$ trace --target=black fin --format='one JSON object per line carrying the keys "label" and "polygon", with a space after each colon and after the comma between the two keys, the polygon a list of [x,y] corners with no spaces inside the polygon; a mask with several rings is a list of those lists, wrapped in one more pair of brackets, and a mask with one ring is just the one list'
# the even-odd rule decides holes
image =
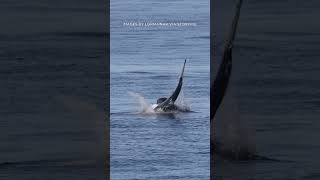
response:
{"label": "black fin", "polygon": [[236,8],[236,12],[232,22],[231,28],[227,38],[223,53],[222,62],[220,66],[216,77],[211,88],[210,102],[211,104],[210,119],[212,120],[214,117],[222,101],[228,86],[229,80],[231,75],[232,65],[232,49],[238,22],[240,14],[241,4],[242,6],[242,0],[238,0]]}

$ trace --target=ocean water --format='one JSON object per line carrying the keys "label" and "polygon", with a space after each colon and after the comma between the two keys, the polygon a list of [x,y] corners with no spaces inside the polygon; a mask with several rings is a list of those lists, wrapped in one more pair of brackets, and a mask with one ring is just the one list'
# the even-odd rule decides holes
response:
{"label": "ocean water", "polygon": [[[238,31],[233,53],[233,73],[232,77],[233,95],[236,102],[233,106],[237,106],[238,112],[233,117],[241,122],[245,121],[250,129],[254,131],[254,143],[258,155],[265,156],[275,160],[259,161],[231,161],[216,157],[213,169],[216,179],[235,179],[239,180],[256,179],[260,180],[293,179],[301,180],[306,179],[320,179],[319,164],[320,155],[319,130],[320,126],[319,121],[320,112],[319,107],[320,98],[319,73],[320,64],[319,57],[320,27],[317,19],[320,5],[319,1],[259,1],[249,0],[243,2]],[[217,59],[221,58],[221,46],[225,31],[230,24],[235,1],[226,1],[222,3],[215,2],[215,27],[216,37],[215,41]],[[216,122],[225,121],[226,114],[221,113]],[[226,112],[231,106],[221,106]],[[215,67],[219,64],[216,60]]]}
{"label": "ocean water", "polygon": [[1,15],[0,22],[1,26],[0,35],[0,133],[0,180],[45,179],[104,179],[106,170],[104,164],[106,158],[104,151],[107,143],[103,137],[105,133],[103,129],[107,126],[105,116],[107,100],[107,77],[106,44],[107,38],[105,28],[106,24],[105,11],[102,2],[94,1],[53,1],[41,0],[29,1],[12,0],[0,2],[0,9]]}
{"label": "ocean water", "polygon": [[[102,151],[105,141],[101,131],[105,126],[105,107],[108,101],[106,49],[106,29],[105,8],[101,1],[92,1],[77,0],[59,1],[37,0],[29,2],[19,0],[1,1],[0,34],[0,93],[2,94],[0,104],[0,179],[103,179],[105,170],[100,161],[106,159]],[[118,1],[110,3],[116,8],[112,10],[113,19],[119,19],[112,24],[113,35],[127,36],[125,40],[113,39],[116,48],[112,50],[113,54],[112,83],[116,86],[127,86],[118,91],[114,89],[111,102],[120,104],[113,105],[112,116],[115,120],[111,130],[114,134],[111,145],[116,145],[111,150],[115,159],[111,159],[112,179],[208,179],[209,139],[207,106],[208,87],[206,87],[209,53],[207,27],[208,3],[196,1],[136,1],[128,2]],[[233,95],[237,101],[238,114],[255,132],[254,143],[257,149],[257,154],[271,158],[276,161],[231,161],[217,158],[213,168],[217,179],[319,179],[319,106],[319,38],[320,27],[317,19],[320,5],[318,0],[300,1],[296,0],[284,1],[246,0],[243,4],[236,43],[234,48]],[[176,117],[138,116],[139,106],[136,100],[128,92],[140,93],[150,103],[154,102],[158,95],[165,96],[175,87],[184,58],[188,58],[184,90],[184,98],[195,113],[180,114]],[[198,23],[197,28],[170,28],[166,31],[153,28],[141,31],[120,27],[123,19],[130,19],[134,17],[161,20],[169,18],[175,20],[187,19]],[[214,1],[217,14],[214,25],[218,33],[215,37],[216,55],[220,57],[223,34],[228,26],[233,12],[232,8],[233,0]],[[119,11],[122,7],[133,7],[124,13]],[[148,36],[143,42],[134,39],[143,40],[139,36]],[[214,62],[214,73],[218,62]],[[154,6],[143,6],[150,3]]]}
{"label": "ocean water", "polygon": [[[209,179],[210,142],[209,113],[209,74],[210,70],[209,49],[209,1],[194,2],[190,0],[178,1],[154,1],[136,0],[128,2],[122,0],[118,1],[112,0],[111,5],[111,87],[111,119],[110,130],[111,180],[146,179]],[[187,59],[184,82],[180,99],[190,108],[192,112],[176,114],[172,116],[149,114],[141,114],[141,108],[138,99],[131,94],[137,93],[144,102],[151,104],[156,102],[157,98],[169,96],[177,85],[184,59]],[[139,27],[125,26],[123,22],[141,22],[187,22],[196,23],[196,26],[173,27]]]}

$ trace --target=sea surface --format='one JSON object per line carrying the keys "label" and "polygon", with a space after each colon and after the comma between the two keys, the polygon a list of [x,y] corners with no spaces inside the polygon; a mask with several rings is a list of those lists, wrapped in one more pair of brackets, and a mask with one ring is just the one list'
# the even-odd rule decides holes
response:
{"label": "sea surface", "polygon": [[12,0],[0,2],[0,25],[0,109],[0,180],[22,180],[26,179],[41,180],[45,179],[62,180],[78,179],[89,180],[104,179],[106,171],[104,163],[106,159],[104,151],[107,143],[104,137],[106,133],[102,130],[107,126],[105,116],[107,100],[107,80],[106,41],[107,43],[105,8],[103,2],[95,1],[74,0],[60,1],[39,0],[31,1]]}
{"label": "sea surface", "polygon": [[[63,1],[36,0],[32,1],[7,0],[0,3],[0,85],[0,179],[20,180],[25,179],[103,179],[106,171],[104,163],[108,143],[103,139],[107,123],[105,118],[108,100],[107,70],[107,45],[105,7],[102,1],[67,0]],[[111,0],[111,92],[111,179],[209,179],[209,78],[209,33],[208,26],[209,3],[205,1],[119,1]],[[320,179],[319,169],[320,149],[319,137],[320,95],[319,86],[320,52],[320,26],[318,22],[320,4],[318,0],[301,1],[297,0],[244,0],[234,49],[233,84],[233,93],[239,112],[237,118],[245,121],[255,133],[254,142],[258,154],[274,160],[252,161],[233,161],[217,158],[214,167],[215,179],[262,180],[294,179],[299,180]],[[138,93],[152,104],[158,97],[167,96],[175,88],[184,58],[188,58],[182,98],[194,112],[168,116],[140,115],[140,106],[135,97],[130,96],[130,92]],[[232,18],[234,0],[214,1],[215,55],[220,58],[224,35]],[[123,20],[138,20],[154,21],[189,21],[198,23],[196,27],[147,27],[141,28],[123,27]],[[219,63],[215,61],[211,72],[215,73]]]}
{"label": "sea surface", "polygon": [[[111,122],[110,126],[111,180],[124,180],[137,179],[142,180],[159,179],[209,179],[210,171],[210,155],[209,98],[210,68],[209,45],[209,1],[193,1],[189,0],[177,1],[150,1],[142,0],[126,1],[111,0],[111,87]],[[171,115],[142,114],[138,97],[131,95],[137,92],[144,103],[153,104],[159,97],[168,97],[176,87],[183,63],[187,58],[184,81],[180,101],[187,105],[192,112]],[[127,26],[123,22],[144,22],[149,23],[172,22],[187,22],[196,23],[196,26],[151,26],[147,27]]]}
{"label": "sea surface", "polygon": [[[252,179],[263,180],[277,180],[290,179],[303,180],[320,179],[319,167],[320,163],[320,147],[319,134],[320,124],[319,120],[320,114],[320,86],[319,82],[320,56],[320,25],[318,19],[319,15],[320,2],[315,0],[307,1],[276,1],[244,0],[241,12],[236,40],[233,51],[233,90],[239,112],[234,118],[245,120],[255,133],[254,141],[258,155],[267,157],[274,160],[233,161],[217,158],[213,168],[217,180],[227,180],[231,179],[244,180]],[[235,1],[228,0],[221,3],[216,1],[214,5],[215,44],[217,57],[215,68],[219,64],[218,60],[221,56],[221,46],[226,31],[229,27],[234,10]],[[222,117],[215,120],[220,122],[226,120]],[[224,106],[226,112],[230,107]]]}

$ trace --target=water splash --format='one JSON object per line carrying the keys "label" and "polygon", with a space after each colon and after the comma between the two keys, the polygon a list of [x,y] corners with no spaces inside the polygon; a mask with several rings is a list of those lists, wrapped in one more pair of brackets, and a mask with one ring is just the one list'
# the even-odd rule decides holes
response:
{"label": "water splash", "polygon": [[184,95],[184,93],[182,89],[176,101],[176,105],[177,105],[180,111],[189,112],[191,111],[191,107],[189,101],[187,101]]}
{"label": "water splash", "polygon": [[245,118],[241,117],[241,115],[238,108],[238,104],[234,96],[233,92],[234,88],[230,87],[224,99],[214,120],[214,131],[214,135],[213,139],[221,145],[219,148],[224,153],[229,152],[226,154],[232,155],[236,159],[240,159],[245,154],[249,156],[256,154],[255,139],[255,135],[254,131]]}
{"label": "water splash", "polygon": [[129,92],[129,95],[136,99],[138,102],[140,107],[139,112],[145,114],[154,114],[155,112],[152,107],[152,104],[151,104],[141,95],[139,93]]}
{"label": "water splash", "polygon": [[[129,92],[129,95],[136,99],[139,105],[139,110],[138,108],[139,113],[144,114],[154,114],[165,113],[167,112],[155,111],[154,112],[153,105],[155,104],[150,104],[141,94],[132,92]],[[177,99],[175,105],[178,106],[179,111],[177,112],[190,112],[191,110],[190,106],[188,101],[185,100],[184,95],[182,90],[180,94]]]}

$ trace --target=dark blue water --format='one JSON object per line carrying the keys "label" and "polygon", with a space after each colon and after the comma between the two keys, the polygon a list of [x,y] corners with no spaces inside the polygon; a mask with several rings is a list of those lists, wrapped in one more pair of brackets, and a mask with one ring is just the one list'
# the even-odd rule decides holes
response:
{"label": "dark blue water", "polygon": [[0,20],[1,27],[0,34],[0,131],[0,179],[6,180],[23,179],[103,179],[105,171],[103,164],[105,157],[103,150],[105,146],[104,134],[101,130],[106,126],[104,116],[107,92],[106,83],[106,39],[104,9],[99,2],[71,1],[37,1],[28,2],[16,0],[0,2],[0,9],[2,16]]}
{"label": "dark blue water", "polygon": [[[236,162],[217,159],[215,166],[216,179],[257,179],[261,180],[282,179],[319,179],[320,175],[318,171],[320,154],[319,131],[320,126],[319,121],[319,102],[320,98],[319,73],[320,63],[319,59],[320,27],[318,21],[315,17],[319,17],[319,1],[252,1],[243,1],[243,6],[241,14],[234,52],[234,66],[233,77],[234,97],[237,101],[239,112],[233,119],[247,120],[249,127],[255,131],[255,145],[258,154],[278,160],[279,161],[254,161]],[[215,10],[221,19],[216,21],[217,38],[215,43],[219,46],[222,41],[222,36],[229,25],[230,19],[233,13],[234,1],[228,1],[223,4],[217,5]],[[220,122],[225,120],[226,114],[215,120]],[[225,107],[227,112],[229,107]]]}
{"label": "dark blue water", "polygon": [[[111,127],[111,179],[209,179],[209,99],[209,10],[208,1],[197,2],[189,1],[152,1],[136,0],[134,1],[111,1]],[[188,59],[186,65],[182,99],[187,103],[193,112],[185,113],[179,113],[173,116],[138,114],[141,110],[137,99],[129,95],[130,92],[139,93],[149,103],[155,103],[157,98],[169,96],[176,87],[183,63],[186,58]],[[125,21],[139,21],[156,22],[173,21],[194,22],[197,26],[187,27],[132,27],[122,26]]]}

